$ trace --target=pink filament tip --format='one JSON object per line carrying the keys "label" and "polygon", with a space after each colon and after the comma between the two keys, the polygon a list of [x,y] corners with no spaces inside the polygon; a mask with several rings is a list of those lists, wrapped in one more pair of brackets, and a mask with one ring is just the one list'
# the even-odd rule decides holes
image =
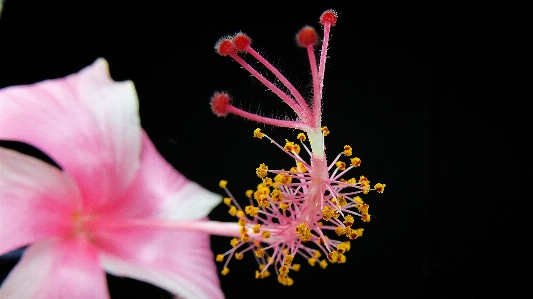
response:
{"label": "pink filament tip", "polygon": [[309,46],[313,46],[317,43],[318,37],[316,32],[315,29],[309,26],[307,26],[303,28],[297,33],[296,38],[298,45],[304,48],[308,47]]}
{"label": "pink filament tip", "polygon": [[230,38],[226,37],[223,37],[218,40],[215,46],[216,51],[219,55],[224,56],[230,55],[235,52],[235,49],[233,44]]}
{"label": "pink filament tip", "polygon": [[338,16],[337,12],[331,9],[326,11],[321,15],[320,20],[321,25],[330,24],[330,26],[335,26]]}
{"label": "pink filament tip", "polygon": [[226,93],[220,92],[215,92],[211,99],[211,103],[210,103],[213,113],[220,117],[225,116],[227,115],[228,111],[228,109],[231,105],[231,100],[230,96]]}
{"label": "pink filament tip", "polygon": [[247,47],[251,44],[251,40],[246,34],[242,33],[239,33],[235,35],[232,40],[234,46],[237,51],[245,51]]}

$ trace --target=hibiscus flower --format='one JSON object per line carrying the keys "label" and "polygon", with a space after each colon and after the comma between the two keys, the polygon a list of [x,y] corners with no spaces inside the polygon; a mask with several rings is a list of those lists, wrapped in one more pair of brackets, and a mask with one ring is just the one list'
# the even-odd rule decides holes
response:
{"label": "hibiscus flower", "polygon": [[27,86],[8,87],[0,91],[0,139],[24,142],[35,146],[51,157],[61,169],[12,150],[0,148],[0,255],[29,244],[22,258],[0,288],[0,298],[109,298],[104,271],[117,275],[127,276],[154,284],[184,298],[223,298],[219,284],[206,230],[208,212],[220,202],[220,197],[191,182],[171,167],[159,154],[140,126],[137,96],[132,82],[115,82],[110,78],[106,61],[99,58],[94,64],[77,73],[62,79],[50,80]]}

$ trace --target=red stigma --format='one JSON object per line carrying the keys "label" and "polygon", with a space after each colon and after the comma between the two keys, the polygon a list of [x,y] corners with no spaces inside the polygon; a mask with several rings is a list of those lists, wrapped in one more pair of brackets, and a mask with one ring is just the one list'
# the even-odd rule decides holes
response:
{"label": "red stigma", "polygon": [[309,26],[305,26],[307,27],[302,28],[297,34],[296,38],[298,45],[305,48],[309,46],[314,46],[317,42],[318,37],[316,32],[315,29]]}
{"label": "red stigma", "polygon": [[246,51],[246,48],[251,44],[251,40],[246,34],[242,33],[239,33],[235,35],[232,40],[234,46],[237,51]]}
{"label": "red stigma", "polygon": [[215,92],[211,99],[211,103],[210,103],[213,113],[220,117],[225,116],[227,115],[228,111],[227,111],[230,104],[231,100],[230,96],[226,93],[220,92]]}
{"label": "red stigma", "polygon": [[330,9],[330,10],[325,11],[321,16],[320,19],[320,23],[323,25],[328,24],[329,22],[330,26],[335,26],[338,16],[336,11]]}
{"label": "red stigma", "polygon": [[226,56],[231,54],[235,52],[234,46],[230,38],[226,37],[223,37],[216,42],[215,48],[218,54],[222,56]]}

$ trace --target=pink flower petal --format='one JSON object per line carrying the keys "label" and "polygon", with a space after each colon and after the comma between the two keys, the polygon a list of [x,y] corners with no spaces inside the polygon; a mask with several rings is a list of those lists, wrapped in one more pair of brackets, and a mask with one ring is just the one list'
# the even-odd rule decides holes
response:
{"label": "pink flower petal", "polygon": [[107,271],[113,274],[126,276],[151,283],[187,299],[215,299],[224,297],[220,288],[213,255],[209,247],[209,235],[202,233],[161,229],[130,227],[132,228],[112,229],[98,234],[95,238],[95,243],[99,249],[102,264]]}
{"label": "pink flower petal", "polygon": [[101,299],[109,298],[106,282],[105,272],[101,269],[96,251],[91,247],[87,241],[79,238],[69,238],[67,239],[49,239],[38,242],[28,248],[24,254],[22,259],[12,271],[0,289],[0,298],[7,299],[23,299],[27,298],[38,299],[74,298]]}
{"label": "pink flower petal", "polygon": [[141,166],[130,188],[120,200],[112,202],[101,210],[100,214],[111,218],[140,217],[152,217],[163,219],[191,220],[206,217],[213,208],[221,202],[221,196],[207,190],[195,183],[190,181],[177,171],[161,157],[145,132],[143,130],[142,139],[142,156]]}
{"label": "pink flower petal", "polygon": [[54,159],[62,168],[72,176],[79,186],[87,209],[91,210],[122,193],[132,180],[138,168],[141,142],[138,112],[138,101],[132,81],[114,82],[109,76],[107,61],[99,58],[94,64],[77,73],[62,79],[49,80],[31,85],[10,87],[0,90],[0,138],[25,142],[37,147]]}
{"label": "pink flower petal", "polygon": [[32,157],[21,154],[12,150],[0,148],[0,254],[7,252],[49,236],[56,236],[67,233],[73,229],[73,216],[76,210],[81,207],[81,200],[78,189],[70,177],[58,169]]}

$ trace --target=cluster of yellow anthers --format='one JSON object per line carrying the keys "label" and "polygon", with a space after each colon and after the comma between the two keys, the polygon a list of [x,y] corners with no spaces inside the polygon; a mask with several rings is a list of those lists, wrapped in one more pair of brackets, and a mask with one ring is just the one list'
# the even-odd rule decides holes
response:
{"label": "cluster of yellow anthers", "polygon": [[[256,272],[256,278],[264,278],[270,276],[269,267],[273,265],[279,282],[285,285],[293,285],[293,280],[288,275],[290,270],[297,272],[301,265],[292,263],[297,253],[305,258],[312,267],[317,263],[324,269],[329,263],[346,263],[346,257],[344,253],[350,250],[350,241],[363,235],[363,228],[352,228],[356,216],[364,222],[370,222],[369,207],[358,194],[366,194],[372,190],[382,193],[386,185],[378,183],[371,190],[369,180],[365,177],[345,179],[341,178],[351,169],[361,165],[361,161],[358,157],[350,158],[349,164],[339,160],[342,156],[348,157],[352,156],[352,148],[347,144],[328,167],[328,179],[321,181],[313,180],[313,165],[300,157],[302,147],[312,158],[312,153],[305,143],[308,137],[303,133],[298,133],[299,144],[287,140],[285,146],[280,145],[258,129],[253,133],[256,138],[267,138],[295,160],[295,165],[288,170],[271,170],[263,163],[256,170],[256,174],[262,181],[255,190],[246,190],[246,195],[249,199],[249,204],[243,210],[226,187],[227,181],[221,181],[219,186],[225,189],[228,195],[223,202],[230,207],[229,214],[238,218],[240,229],[240,238],[233,238],[230,243],[232,248],[225,253],[217,255],[216,260],[222,262],[228,256],[221,274],[226,275],[229,271],[227,266],[232,256],[239,260],[243,258],[243,254],[248,251],[253,251],[260,268]],[[344,235],[350,240],[344,241],[333,240],[329,237],[334,231],[339,237]],[[319,203],[312,199],[317,186],[322,192]],[[326,126],[322,130],[324,137],[330,133]],[[325,259],[320,259],[325,254]]]}

